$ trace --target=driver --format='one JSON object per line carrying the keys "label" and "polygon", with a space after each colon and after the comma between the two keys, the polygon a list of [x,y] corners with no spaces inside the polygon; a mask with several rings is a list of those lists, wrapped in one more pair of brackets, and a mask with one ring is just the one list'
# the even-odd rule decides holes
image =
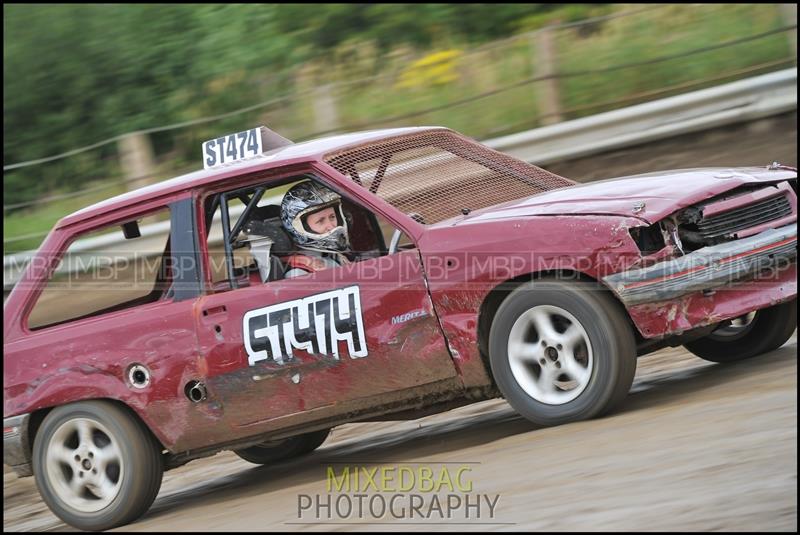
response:
{"label": "driver", "polygon": [[351,254],[346,220],[342,211],[340,196],[327,188],[309,180],[297,184],[287,191],[281,203],[281,218],[283,226],[297,245],[299,252],[284,259],[288,269],[284,277],[289,278],[351,263],[347,255]]}

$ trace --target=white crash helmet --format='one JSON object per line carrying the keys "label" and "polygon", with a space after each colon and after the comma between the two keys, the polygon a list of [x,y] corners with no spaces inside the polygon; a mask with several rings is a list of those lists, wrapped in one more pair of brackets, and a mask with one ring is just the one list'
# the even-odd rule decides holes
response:
{"label": "white crash helmet", "polygon": [[[349,247],[347,223],[342,210],[340,196],[327,188],[309,180],[295,185],[284,195],[281,205],[281,219],[284,228],[300,247],[313,250],[339,252],[346,251]],[[334,207],[337,218],[337,227],[323,234],[314,233],[305,223],[306,216],[329,207]]]}

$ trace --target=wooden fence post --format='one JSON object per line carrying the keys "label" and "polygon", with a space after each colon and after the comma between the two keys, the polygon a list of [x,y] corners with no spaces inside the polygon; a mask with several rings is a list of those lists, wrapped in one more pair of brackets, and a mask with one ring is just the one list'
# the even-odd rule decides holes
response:
{"label": "wooden fence post", "polygon": [[155,173],[156,169],[153,151],[148,135],[140,132],[134,132],[123,137],[118,143],[119,153],[128,191],[139,188],[152,183],[156,180]]}
{"label": "wooden fence post", "polygon": [[[535,32],[532,37],[533,53],[533,72],[535,77],[549,76],[556,73],[556,53],[555,32],[547,27]],[[563,121],[561,110],[558,82],[554,77],[536,83],[536,88],[538,107],[543,125],[551,124]]]}
{"label": "wooden fence post", "polygon": [[323,82],[324,76],[320,74],[321,69],[316,64],[306,63],[297,70],[295,76],[295,86],[298,93],[306,94],[305,98],[311,98],[310,108],[313,116],[310,124],[304,130],[303,135],[330,131],[335,129],[340,125],[337,110],[335,87],[331,84]]}
{"label": "wooden fence post", "polygon": [[313,94],[313,99],[314,121],[315,132],[320,132],[329,131],[337,128],[339,124],[334,86],[330,84],[323,84],[316,87]]}
{"label": "wooden fence post", "polygon": [[[797,21],[797,3],[793,4],[780,4],[780,8],[785,25],[788,26],[796,25]],[[788,31],[788,37],[793,55],[795,60],[795,64],[797,64],[797,29],[795,28]]]}

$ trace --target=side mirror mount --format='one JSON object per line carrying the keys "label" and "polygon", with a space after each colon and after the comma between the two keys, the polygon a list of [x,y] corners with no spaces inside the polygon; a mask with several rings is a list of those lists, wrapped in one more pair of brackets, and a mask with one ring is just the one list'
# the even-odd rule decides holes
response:
{"label": "side mirror mount", "polygon": [[132,239],[141,237],[139,226],[137,221],[133,221],[122,224],[122,228],[125,239]]}

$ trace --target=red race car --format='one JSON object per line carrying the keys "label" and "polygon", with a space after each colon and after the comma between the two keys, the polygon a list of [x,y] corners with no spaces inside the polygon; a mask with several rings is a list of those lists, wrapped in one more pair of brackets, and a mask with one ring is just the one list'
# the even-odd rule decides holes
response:
{"label": "red race car", "polygon": [[263,128],[209,140],[202,148],[206,169],[115,197],[61,219],[46,238],[4,307],[4,461],[20,475],[34,475],[44,500],[67,524],[98,531],[133,521],[148,509],[159,490],[163,471],[228,448],[253,463],[270,463],[318,448],[334,425],[362,420],[411,418],[502,395],[524,417],[540,425],[553,425],[607,414],[627,396],[639,356],[666,346],[683,345],[702,358],[722,363],[752,357],[783,345],[796,327],[797,172],[780,164],[751,168],[678,170],[579,184],[495,151],[446,128],[404,128],[343,135],[294,144]]}

